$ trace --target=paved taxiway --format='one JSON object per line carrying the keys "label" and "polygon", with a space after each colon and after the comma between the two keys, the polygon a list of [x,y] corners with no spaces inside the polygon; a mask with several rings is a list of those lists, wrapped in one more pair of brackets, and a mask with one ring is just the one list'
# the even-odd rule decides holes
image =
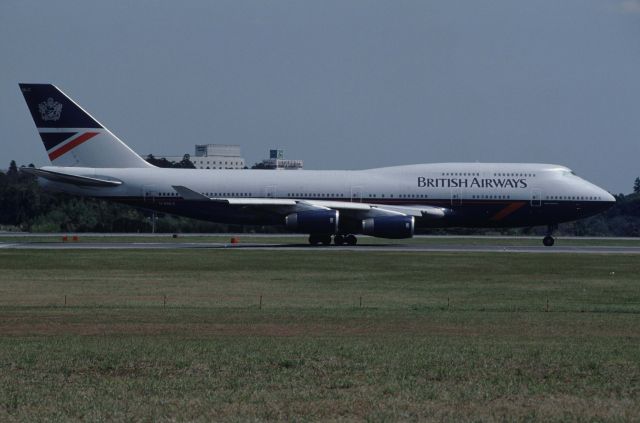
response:
{"label": "paved taxiway", "polygon": [[640,246],[567,246],[557,245],[552,247],[536,246],[467,245],[427,244],[366,244],[366,242],[356,246],[321,246],[313,247],[306,244],[269,244],[247,243],[238,244],[197,242],[156,243],[152,242],[83,242],[79,243],[41,242],[23,242],[19,243],[0,243],[0,249],[14,249],[27,250],[31,249],[48,250],[83,249],[102,250],[135,249],[163,250],[182,249],[221,249],[254,250],[309,251],[321,250],[325,251],[358,251],[363,252],[370,251],[393,252],[479,252],[502,253],[543,253],[547,254],[560,253],[583,254],[640,254]]}

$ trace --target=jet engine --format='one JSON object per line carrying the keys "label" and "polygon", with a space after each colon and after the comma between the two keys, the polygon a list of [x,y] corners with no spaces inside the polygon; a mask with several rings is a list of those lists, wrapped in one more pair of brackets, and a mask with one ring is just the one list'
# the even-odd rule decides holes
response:
{"label": "jet engine", "polygon": [[339,215],[339,211],[335,210],[308,210],[290,214],[285,217],[285,224],[288,229],[298,232],[314,234],[333,234],[338,232]]}
{"label": "jet engine", "polygon": [[409,238],[413,237],[415,225],[413,216],[380,216],[382,217],[367,218],[362,221],[362,233],[368,235],[377,237],[393,239]]}

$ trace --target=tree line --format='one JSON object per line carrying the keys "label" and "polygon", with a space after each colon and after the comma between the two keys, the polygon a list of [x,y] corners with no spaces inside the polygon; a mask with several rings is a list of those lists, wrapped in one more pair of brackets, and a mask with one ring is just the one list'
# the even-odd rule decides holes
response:
{"label": "tree line", "polygon": [[[0,230],[13,230],[39,232],[151,232],[154,225],[157,232],[177,233],[210,232],[278,232],[283,228],[265,227],[248,227],[220,224],[161,214],[156,215],[120,204],[92,198],[72,196],[65,194],[47,192],[38,185],[35,177],[19,170],[15,161],[11,161],[8,172],[0,172]],[[621,194],[616,195],[617,203],[604,213],[585,219],[560,225],[558,235],[601,236],[640,236],[640,176],[633,182],[633,192],[627,195]],[[470,229],[466,228],[432,229],[425,233],[440,234],[483,234],[487,233],[511,235],[524,234],[541,234],[545,228]],[[163,167],[179,167],[194,168],[187,155],[179,162],[171,162],[165,159],[156,159],[150,155],[147,160],[156,165]]]}

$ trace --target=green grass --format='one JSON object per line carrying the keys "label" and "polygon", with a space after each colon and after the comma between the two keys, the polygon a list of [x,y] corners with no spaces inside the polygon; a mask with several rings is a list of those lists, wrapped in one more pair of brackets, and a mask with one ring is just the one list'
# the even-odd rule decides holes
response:
{"label": "green grass", "polygon": [[202,250],[94,251],[0,250],[0,421],[69,420],[114,421],[260,421],[264,420],[473,421],[631,421],[640,417],[640,261],[636,256],[503,254],[352,253],[323,250],[296,252]]}

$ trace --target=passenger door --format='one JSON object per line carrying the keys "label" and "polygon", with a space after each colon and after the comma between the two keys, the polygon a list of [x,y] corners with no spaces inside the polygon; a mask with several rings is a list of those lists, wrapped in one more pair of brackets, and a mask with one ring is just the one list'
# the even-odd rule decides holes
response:
{"label": "passenger door", "polygon": [[154,202],[156,198],[157,196],[158,198],[158,189],[156,185],[144,185],[143,188],[143,199],[146,203],[146,201]]}
{"label": "passenger door", "polygon": [[351,187],[351,196],[350,201],[353,202],[362,202],[362,187],[360,186],[355,186]]}
{"label": "passenger door", "polygon": [[274,185],[264,186],[264,197],[267,198],[275,198],[276,196],[276,186]]}
{"label": "passenger door", "polygon": [[459,189],[453,189],[451,192],[451,205],[453,206],[457,206],[461,205],[462,201],[462,191]]}
{"label": "passenger door", "polygon": [[537,189],[533,189],[531,192],[531,196],[530,203],[532,207],[541,207],[541,203],[542,195],[541,190]]}

